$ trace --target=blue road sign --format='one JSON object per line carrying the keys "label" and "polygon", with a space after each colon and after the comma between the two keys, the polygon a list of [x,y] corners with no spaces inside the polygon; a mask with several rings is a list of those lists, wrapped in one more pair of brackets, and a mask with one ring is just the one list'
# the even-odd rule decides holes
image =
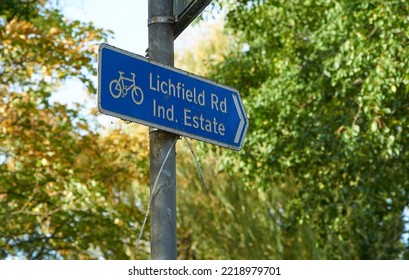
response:
{"label": "blue road sign", "polygon": [[103,43],[99,48],[98,83],[98,108],[102,113],[116,117],[203,141],[211,143],[236,150],[241,150],[248,127],[248,121],[238,91],[180,70],[151,61],[143,57]]}

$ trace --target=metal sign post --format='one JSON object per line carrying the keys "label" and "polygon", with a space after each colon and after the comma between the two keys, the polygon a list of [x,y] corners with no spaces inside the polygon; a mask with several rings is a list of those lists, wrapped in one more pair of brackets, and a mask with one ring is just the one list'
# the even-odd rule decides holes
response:
{"label": "metal sign post", "polygon": [[[150,179],[151,197],[153,197],[150,213],[151,217],[151,259],[173,260],[177,258],[176,216],[176,155],[174,142],[176,135],[168,132],[150,128]],[[149,58],[153,60],[168,65],[173,66],[174,62],[173,14],[173,8],[172,1],[166,0],[149,0],[148,5]],[[169,156],[166,160],[163,170],[159,175],[160,168],[170,150]],[[156,190],[153,190],[157,175],[158,177]]]}

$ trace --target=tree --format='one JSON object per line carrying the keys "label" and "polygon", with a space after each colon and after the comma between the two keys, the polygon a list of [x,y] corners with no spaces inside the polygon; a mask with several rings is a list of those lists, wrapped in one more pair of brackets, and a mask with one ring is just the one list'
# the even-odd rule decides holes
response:
{"label": "tree", "polygon": [[49,97],[65,80],[73,78],[80,79],[92,94],[96,93],[91,79],[96,73],[95,67],[97,46],[111,34],[91,24],[65,19],[51,1],[21,1],[7,0],[0,3],[0,100],[0,211],[0,258],[52,259],[67,258],[75,259],[94,258],[121,259],[146,257],[146,251],[136,251],[136,237],[134,233],[142,218],[135,192],[138,182],[143,182],[143,173],[146,169],[145,155],[139,151],[147,151],[146,143],[140,140],[140,131],[124,134],[122,129],[117,129],[105,134],[100,134],[90,128],[90,117],[86,118],[79,113],[80,104],[70,108],[65,105],[49,102]]}
{"label": "tree", "polygon": [[242,181],[242,177],[231,175],[218,168],[223,160],[215,151],[206,154],[199,152],[205,177],[208,183],[210,191],[206,191],[204,183],[186,147],[180,146],[179,150],[178,165],[178,257],[182,259],[302,259],[321,258],[320,251],[315,248],[315,239],[314,233],[307,224],[293,226],[300,234],[296,234],[287,230],[283,222],[287,222],[284,214],[281,210],[297,191],[282,183],[272,190],[246,188]]}
{"label": "tree", "polygon": [[[316,236],[308,224],[295,224],[292,230],[288,230],[284,222],[288,223],[283,209],[297,192],[294,181],[290,177],[284,182],[278,182],[277,187],[273,189],[268,188],[248,189],[243,182],[245,175],[241,173],[229,173],[222,167],[227,162],[238,163],[236,159],[238,156],[236,152],[229,158],[221,156],[223,148],[196,141],[192,143],[200,160],[204,174],[209,186],[210,191],[206,191],[204,182],[192,157],[188,148],[183,142],[178,147],[177,167],[178,171],[178,257],[182,259],[301,259],[322,258],[322,252],[315,247]],[[210,75],[212,68],[220,63],[234,71],[234,67],[225,65],[231,50],[242,50],[243,48],[224,27],[224,23],[220,17],[211,24],[202,21],[193,31],[200,35],[200,39],[192,43],[192,36],[188,33],[186,37],[191,44],[188,49],[176,50],[175,65],[197,74]]]}
{"label": "tree", "polygon": [[234,43],[234,37],[226,33],[224,27],[224,20],[220,17],[212,19],[208,19],[208,21],[200,21],[182,33],[179,39],[175,43],[176,47],[175,54],[175,65],[176,67],[195,74],[199,76],[205,76],[209,75],[209,66],[214,65],[223,61],[225,57],[233,47]]}
{"label": "tree", "polygon": [[214,66],[211,77],[239,89],[246,102],[250,123],[247,139],[238,162],[232,154],[226,153],[225,168],[244,177],[248,188],[269,190],[292,177],[294,183],[290,187],[296,190],[296,194],[283,208],[287,231],[296,231],[296,224],[308,224],[316,233],[316,247],[320,249],[323,258],[340,259],[394,259],[403,257],[408,250],[408,242],[401,239],[405,231],[404,210],[409,206],[408,137],[409,80],[408,57],[409,7],[405,1],[274,1],[220,1],[228,11],[227,26],[244,48],[233,50],[223,63]]}

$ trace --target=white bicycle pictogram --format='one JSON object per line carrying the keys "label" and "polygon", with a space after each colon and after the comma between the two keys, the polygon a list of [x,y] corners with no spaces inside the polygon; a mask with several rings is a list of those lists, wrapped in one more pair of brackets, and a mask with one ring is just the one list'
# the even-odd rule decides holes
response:
{"label": "white bicycle pictogram", "polygon": [[131,90],[132,100],[133,100],[135,104],[140,105],[143,101],[144,97],[142,89],[135,84],[135,74],[131,72],[131,74],[132,78],[128,78],[123,76],[124,72],[118,70],[119,74],[119,78],[117,79],[112,80],[109,85],[109,90],[111,94],[114,98],[118,98],[122,96],[124,98],[127,94],[129,90]]}

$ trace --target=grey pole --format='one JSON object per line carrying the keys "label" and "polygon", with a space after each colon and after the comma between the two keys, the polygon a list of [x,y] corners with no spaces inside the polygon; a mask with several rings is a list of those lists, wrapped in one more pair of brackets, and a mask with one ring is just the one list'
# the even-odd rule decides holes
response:
{"label": "grey pole", "polygon": [[[151,196],[154,196],[150,210],[151,220],[151,259],[173,260],[177,258],[176,241],[177,241],[176,232],[176,154],[174,144],[176,135],[156,129],[150,128],[150,182]],[[173,0],[149,0],[148,5],[149,56],[150,59],[168,65],[173,66],[174,62],[173,23]],[[154,184],[161,166],[170,148],[171,150],[158,180],[155,190],[153,190]]]}

